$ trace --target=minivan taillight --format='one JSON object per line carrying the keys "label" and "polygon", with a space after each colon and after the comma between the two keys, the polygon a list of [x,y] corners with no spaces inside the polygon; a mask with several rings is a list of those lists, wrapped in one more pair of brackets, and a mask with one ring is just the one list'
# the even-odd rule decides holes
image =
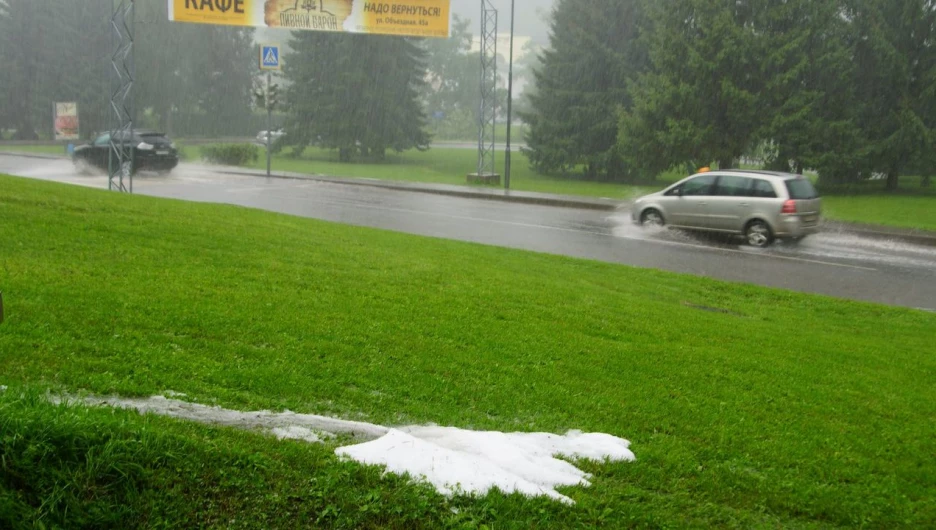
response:
{"label": "minivan taillight", "polygon": [[796,202],[793,200],[788,200],[783,203],[781,214],[797,214],[797,209]]}

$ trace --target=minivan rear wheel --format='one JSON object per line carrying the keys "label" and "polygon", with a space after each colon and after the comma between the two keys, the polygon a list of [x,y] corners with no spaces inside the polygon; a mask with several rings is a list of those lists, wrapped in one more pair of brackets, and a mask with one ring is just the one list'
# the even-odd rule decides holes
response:
{"label": "minivan rear wheel", "polygon": [[645,226],[658,227],[663,226],[665,222],[660,212],[652,208],[645,211],[641,214],[641,225]]}
{"label": "minivan rear wheel", "polygon": [[745,237],[749,245],[759,248],[763,248],[768,246],[772,243],[774,238],[771,230],[768,224],[761,220],[754,220],[747,224],[745,231]]}

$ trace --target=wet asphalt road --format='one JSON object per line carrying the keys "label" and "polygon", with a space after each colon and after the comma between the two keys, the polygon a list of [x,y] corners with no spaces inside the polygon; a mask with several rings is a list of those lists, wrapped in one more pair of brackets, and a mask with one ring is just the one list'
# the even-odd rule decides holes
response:
{"label": "wet asphalt road", "polygon": [[[648,231],[631,225],[627,210],[612,212],[490,201],[331,183],[216,174],[205,166],[182,166],[168,177],[140,175],[134,179],[134,193],[160,197],[233,204],[349,224],[584,258],[834,296],[936,311],[936,248],[840,233],[820,233],[794,245],[779,244],[765,250],[749,248],[737,241],[696,236],[668,230]],[[0,155],[0,172],[10,174],[106,189],[107,177],[77,175],[68,160],[45,160]]]}

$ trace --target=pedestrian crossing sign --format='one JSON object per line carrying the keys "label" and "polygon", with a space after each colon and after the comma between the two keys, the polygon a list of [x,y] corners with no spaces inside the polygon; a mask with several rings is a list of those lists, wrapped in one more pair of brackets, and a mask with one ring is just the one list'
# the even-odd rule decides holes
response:
{"label": "pedestrian crossing sign", "polygon": [[260,70],[280,70],[281,66],[279,46],[275,45],[264,44],[260,46]]}

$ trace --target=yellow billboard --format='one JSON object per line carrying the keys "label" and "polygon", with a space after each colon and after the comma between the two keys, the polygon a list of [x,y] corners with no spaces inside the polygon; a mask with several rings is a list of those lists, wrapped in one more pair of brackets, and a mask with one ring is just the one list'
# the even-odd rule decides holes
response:
{"label": "yellow billboard", "polygon": [[169,19],[178,22],[304,30],[425,37],[448,37],[450,33],[450,0],[395,0],[377,1],[355,0],[169,0]]}

